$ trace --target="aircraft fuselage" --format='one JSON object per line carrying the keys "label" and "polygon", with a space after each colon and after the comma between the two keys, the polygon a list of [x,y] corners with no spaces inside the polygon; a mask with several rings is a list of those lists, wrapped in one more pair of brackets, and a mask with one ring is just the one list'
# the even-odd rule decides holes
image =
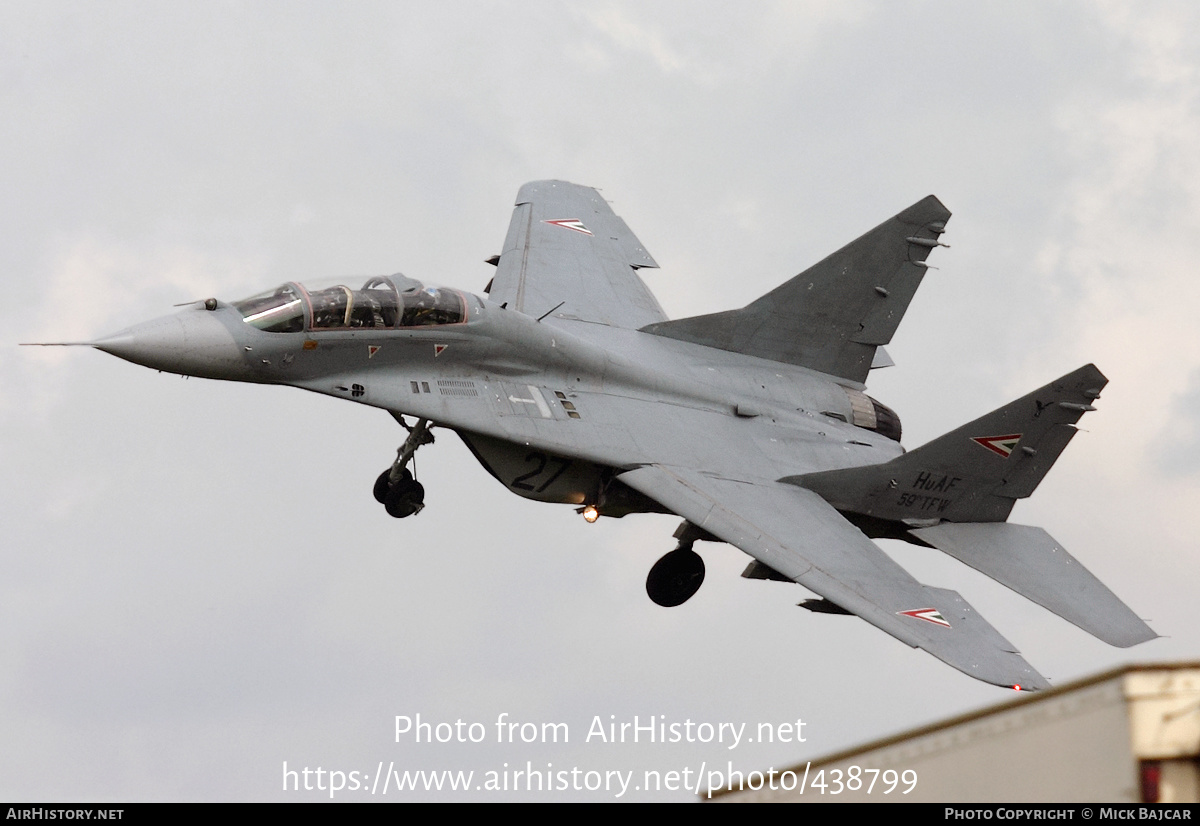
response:
{"label": "aircraft fuselage", "polygon": [[[531,499],[575,504],[602,503],[604,485],[613,472],[651,463],[696,462],[695,433],[719,440],[728,428],[757,431],[777,479],[818,460],[824,467],[849,467],[886,461],[902,451],[894,440],[854,425],[852,397],[859,388],[802,368],[753,358],[636,331],[553,318],[538,320],[474,295],[462,294],[467,312],[459,323],[396,329],[350,328],[268,332],[247,323],[235,306],[222,302],[195,303],[179,313],[132,327],[96,344],[99,349],[155,369],[208,378],[293,386],[420,418],[459,432],[485,467],[514,493]],[[711,472],[764,470],[762,456],[734,456]],[[658,421],[657,438],[648,443],[645,425]]]}

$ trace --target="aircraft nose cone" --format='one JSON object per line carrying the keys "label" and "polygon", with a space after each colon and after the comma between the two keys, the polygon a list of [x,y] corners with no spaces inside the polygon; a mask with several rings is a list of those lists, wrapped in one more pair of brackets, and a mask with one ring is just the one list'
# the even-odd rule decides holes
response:
{"label": "aircraft nose cone", "polygon": [[250,369],[235,338],[215,313],[201,309],[190,309],[178,314],[163,317],[139,324],[92,343],[93,347],[133,363],[164,371],[193,376],[223,379],[251,379]]}

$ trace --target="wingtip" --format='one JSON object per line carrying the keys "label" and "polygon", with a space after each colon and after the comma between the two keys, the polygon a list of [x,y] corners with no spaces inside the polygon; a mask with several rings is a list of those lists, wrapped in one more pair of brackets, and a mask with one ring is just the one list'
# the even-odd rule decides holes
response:
{"label": "wingtip", "polygon": [[1019,692],[1034,692],[1047,690],[1053,687],[1051,683],[1018,654],[1014,652],[1013,656],[1017,657],[1021,662],[1018,670],[1022,672],[1018,678],[1005,681],[997,681],[996,684]]}
{"label": "wingtip", "polygon": [[952,213],[936,196],[931,194],[920,200],[901,212],[896,217],[907,223],[922,225],[937,223],[944,225],[950,218]]}
{"label": "wingtip", "polygon": [[1086,364],[1083,369],[1092,371],[1098,379],[1107,383],[1108,379],[1098,367],[1093,363]]}
{"label": "wingtip", "polygon": [[[993,679],[987,679],[981,674],[971,674],[976,677],[999,687],[1022,693],[1043,691],[1052,688],[1050,681],[1033,668],[1018,652],[1008,652],[1016,661],[1010,663],[1000,672],[993,670],[992,675]],[[1003,679],[996,679],[1001,673],[1005,673]]]}
{"label": "wingtip", "polygon": [[584,193],[590,192],[599,194],[595,188],[559,179],[546,179],[526,182],[519,189],[515,204],[520,205],[532,202],[549,190],[573,190]]}

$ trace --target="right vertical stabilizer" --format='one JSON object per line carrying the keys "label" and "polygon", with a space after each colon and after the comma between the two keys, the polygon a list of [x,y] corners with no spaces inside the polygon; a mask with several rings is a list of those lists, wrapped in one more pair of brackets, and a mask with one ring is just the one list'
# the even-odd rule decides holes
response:
{"label": "right vertical stabilizer", "polygon": [[1030,496],[1077,431],[1075,424],[1099,396],[1108,379],[1090,363],[1023,397],[884,464],[800,475],[781,480],[816,491],[840,511],[913,524],[942,520],[956,522],[1005,522],[1016,500]]}
{"label": "right vertical stabilizer", "polygon": [[[931,194],[742,309],[646,325],[640,329],[644,332],[780,362],[794,364],[860,383],[864,382],[880,347],[891,339],[927,269],[926,259],[939,240],[951,213]],[[891,363],[884,353],[880,365]]]}

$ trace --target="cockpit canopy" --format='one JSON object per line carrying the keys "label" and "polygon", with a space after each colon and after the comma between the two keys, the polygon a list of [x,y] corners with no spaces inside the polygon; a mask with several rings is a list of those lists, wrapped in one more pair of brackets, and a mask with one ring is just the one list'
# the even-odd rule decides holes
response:
{"label": "cockpit canopy", "polygon": [[392,329],[463,323],[467,319],[465,298],[458,291],[428,286],[400,274],[368,278],[358,290],[342,284],[308,288],[296,282],[290,282],[270,291],[234,303],[246,322],[266,332],[290,332],[374,328]]}

